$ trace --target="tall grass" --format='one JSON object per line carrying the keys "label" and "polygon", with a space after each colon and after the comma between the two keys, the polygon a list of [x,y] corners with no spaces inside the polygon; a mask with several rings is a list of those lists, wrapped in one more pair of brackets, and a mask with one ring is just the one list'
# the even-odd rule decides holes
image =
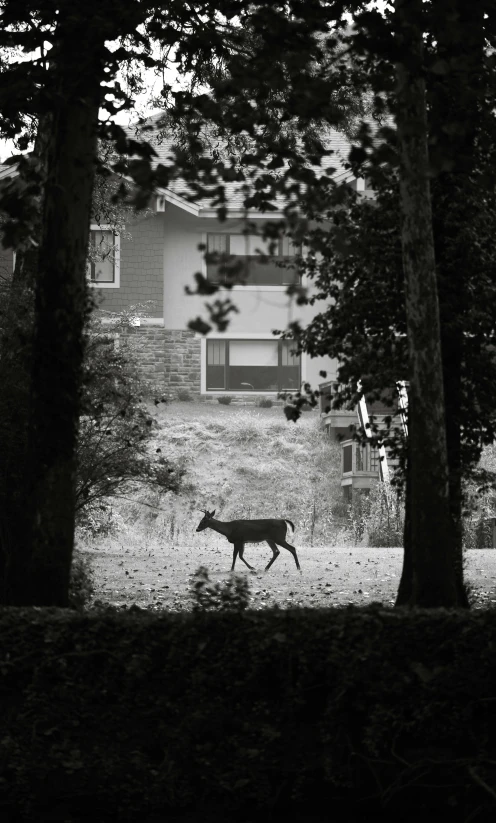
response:
{"label": "tall grass", "polygon": [[[217,518],[224,520],[271,517],[286,517],[296,525],[295,542],[300,545],[332,545],[339,541],[347,515],[342,505],[343,495],[340,483],[340,446],[329,439],[321,429],[318,415],[306,415],[296,425],[285,420],[280,409],[237,408],[173,403],[157,414],[158,432],[150,447],[174,462],[180,460],[186,468],[183,491],[179,494],[144,491],[128,500],[112,503],[121,521],[115,537],[132,549],[155,544],[166,546],[190,546],[203,509],[215,509]],[[214,545],[224,539],[214,532],[202,532],[202,541]],[[101,540],[93,541],[93,548],[101,544]]]}

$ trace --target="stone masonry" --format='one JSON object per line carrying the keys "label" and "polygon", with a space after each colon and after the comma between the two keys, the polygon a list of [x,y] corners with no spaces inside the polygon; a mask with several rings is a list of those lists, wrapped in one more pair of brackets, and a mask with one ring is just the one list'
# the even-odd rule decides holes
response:
{"label": "stone masonry", "polygon": [[142,377],[157,390],[162,391],[172,398],[176,398],[179,391],[187,391],[194,397],[200,396],[201,380],[201,353],[200,340],[192,331],[170,330],[153,326],[141,326],[133,329],[129,333]]}

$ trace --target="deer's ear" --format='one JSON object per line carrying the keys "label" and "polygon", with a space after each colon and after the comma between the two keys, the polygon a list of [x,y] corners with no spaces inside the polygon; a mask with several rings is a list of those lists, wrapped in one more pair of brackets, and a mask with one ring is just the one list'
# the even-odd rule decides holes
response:
{"label": "deer's ear", "polygon": [[214,517],[215,515],[215,510],[214,510],[210,513],[210,517]]}

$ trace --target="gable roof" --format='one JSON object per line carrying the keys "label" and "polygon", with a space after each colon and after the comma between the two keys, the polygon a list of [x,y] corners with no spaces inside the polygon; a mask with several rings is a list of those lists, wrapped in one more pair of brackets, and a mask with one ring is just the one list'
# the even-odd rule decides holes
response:
{"label": "gable roof", "polygon": [[[192,190],[185,179],[177,178],[166,188],[157,187],[157,210],[163,210],[162,202],[167,202],[197,217],[217,217],[217,209],[211,203],[209,197],[193,197]],[[143,123],[127,127],[125,130],[130,137],[144,139],[152,145],[157,155],[154,159],[154,165],[161,163],[166,166],[171,166],[173,161],[173,148],[177,141],[173,136],[165,136],[161,123],[165,113],[161,111],[150,117]],[[353,183],[355,179],[353,173],[345,166],[351,143],[343,134],[333,130],[329,130],[324,141],[326,146],[333,153],[322,158],[322,166],[316,168],[326,172],[330,167],[335,169],[332,178],[338,183]],[[245,216],[243,182],[227,180],[224,184],[229,218],[240,218]],[[279,195],[275,198],[274,205],[279,208],[275,211],[263,212],[255,210],[248,215],[262,219],[279,218],[285,203],[283,197]],[[17,163],[0,164],[0,181],[17,174]],[[153,128],[150,132],[141,133],[144,126]]]}
{"label": "gable roof", "polygon": [[[173,136],[164,134],[164,129],[161,123],[164,117],[164,112],[159,112],[149,117],[143,124],[127,127],[128,136],[143,138],[152,145],[157,155],[154,164],[172,165],[173,148],[177,141]],[[170,183],[169,187],[157,189],[157,194],[166,201],[192,214],[202,217],[216,217],[217,211],[207,196],[203,197],[194,196],[191,188],[184,179],[178,178]],[[329,130],[324,141],[326,146],[333,153],[324,157],[319,168],[325,173],[330,167],[335,169],[332,178],[338,183],[352,183],[355,179],[353,174],[345,165],[351,145],[349,140],[341,133],[334,130]],[[235,181],[225,181],[224,186],[229,217],[240,217],[245,214],[244,201],[243,182]],[[279,195],[273,203],[280,209],[264,213],[255,210],[252,215],[263,219],[279,217],[285,203],[284,199]],[[148,128],[144,135],[140,132],[144,127]]]}

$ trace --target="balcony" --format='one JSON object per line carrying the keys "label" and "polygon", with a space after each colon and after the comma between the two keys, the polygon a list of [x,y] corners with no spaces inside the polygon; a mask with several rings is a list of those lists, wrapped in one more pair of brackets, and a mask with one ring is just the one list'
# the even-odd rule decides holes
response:
{"label": "balcony", "polygon": [[228,260],[218,263],[207,263],[207,279],[213,283],[221,285],[231,282],[234,274],[237,280],[246,278],[245,284],[249,286],[259,286],[274,285],[283,286],[298,282],[299,277],[297,270],[290,265],[294,261],[294,257],[277,256],[266,260],[266,262],[261,262],[260,255],[234,255]]}
{"label": "balcony", "polygon": [[373,484],[381,479],[379,449],[373,448],[368,444],[362,446],[354,440],[346,440],[341,442],[341,485],[348,495],[355,489],[360,490],[369,490]]}

